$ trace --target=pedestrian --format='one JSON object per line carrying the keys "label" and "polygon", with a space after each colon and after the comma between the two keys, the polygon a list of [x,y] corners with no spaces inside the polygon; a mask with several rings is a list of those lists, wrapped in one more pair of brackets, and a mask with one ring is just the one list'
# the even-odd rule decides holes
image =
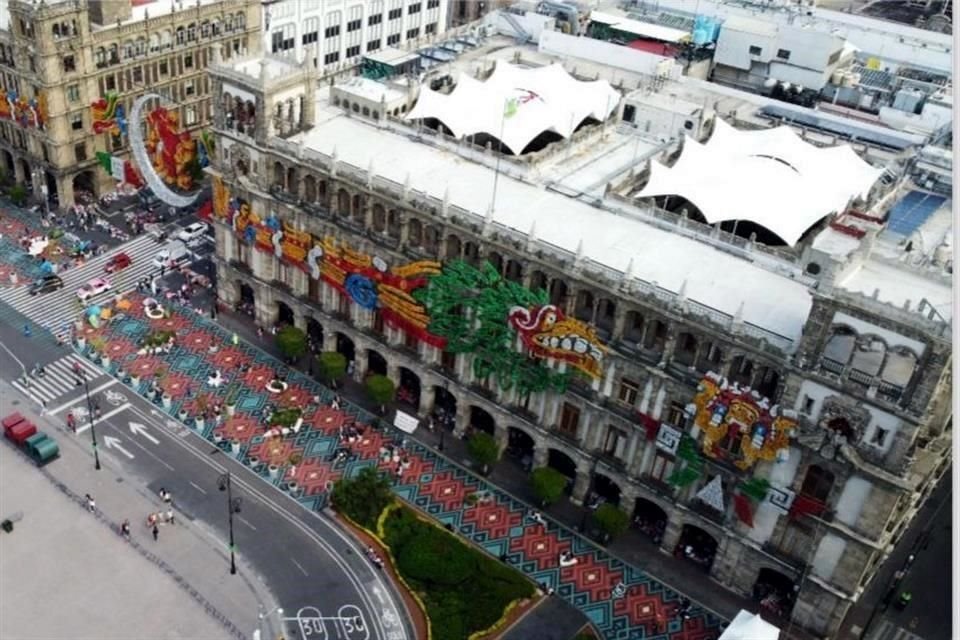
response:
{"label": "pedestrian", "polygon": [[262,327],[258,326],[257,329],[257,335],[258,339],[262,339],[263,337],[263,331]]}
{"label": "pedestrian", "polygon": [[67,427],[74,433],[76,433],[76,425],[74,416],[72,412],[68,412],[66,420]]}
{"label": "pedestrian", "polygon": [[85,495],[87,506],[88,511],[92,513],[96,512],[96,504],[94,498],[88,493]]}
{"label": "pedestrian", "polygon": [[166,268],[166,264],[161,264],[160,269],[160,277],[163,277],[165,274]]}
{"label": "pedestrian", "polygon": [[239,341],[239,339],[238,335],[235,331],[232,335],[232,342],[233,346],[237,346]]}
{"label": "pedestrian", "polygon": [[152,531],[153,537],[155,541],[158,541],[159,530],[158,526],[155,522],[152,529]]}
{"label": "pedestrian", "polygon": [[128,540],[130,539],[131,529],[130,524],[128,519],[123,521],[120,528],[121,530],[121,534],[124,538]]}
{"label": "pedestrian", "polygon": [[94,408],[94,415],[95,419],[99,420],[101,417],[102,412],[99,403],[95,403]]}
{"label": "pedestrian", "polygon": [[29,324],[24,324],[23,331],[24,336],[28,338],[31,337],[32,333]]}
{"label": "pedestrian", "polygon": [[173,524],[175,524],[174,517],[174,513],[172,507],[168,507],[165,518],[168,523],[172,525]]}

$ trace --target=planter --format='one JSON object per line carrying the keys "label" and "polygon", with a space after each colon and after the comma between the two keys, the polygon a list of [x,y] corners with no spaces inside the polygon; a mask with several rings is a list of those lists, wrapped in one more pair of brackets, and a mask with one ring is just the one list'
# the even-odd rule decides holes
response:
{"label": "planter", "polygon": [[227,416],[232,417],[235,415],[236,408],[236,404],[227,404],[226,407]]}
{"label": "planter", "polygon": [[276,479],[279,474],[279,468],[277,465],[271,464],[268,468],[269,475],[271,479]]}
{"label": "planter", "polygon": [[248,459],[248,464],[252,469],[256,469],[260,466],[261,462],[260,461],[257,457],[253,456]]}
{"label": "planter", "polygon": [[218,433],[214,433],[213,435],[213,439],[216,444],[217,444],[221,443],[223,439],[222,435]]}
{"label": "planter", "polygon": [[148,399],[152,402],[156,400],[157,394],[157,393],[156,389],[150,388],[146,390],[145,394]]}
{"label": "planter", "polygon": [[161,308],[157,307],[152,309],[148,308],[145,309],[145,315],[150,319],[161,319],[165,316],[164,312]]}
{"label": "planter", "polygon": [[169,410],[172,406],[172,397],[168,394],[164,393],[162,397],[162,404],[165,409]]}
{"label": "planter", "polygon": [[296,482],[289,482],[287,486],[288,490],[291,495],[298,495],[300,488]]}
{"label": "planter", "polygon": [[111,361],[110,357],[107,355],[103,355],[101,359],[101,364],[104,369],[109,369]]}
{"label": "planter", "polygon": [[83,336],[78,336],[76,339],[77,346],[81,351],[85,349],[86,345],[86,338]]}
{"label": "planter", "polygon": [[115,375],[119,379],[123,382],[126,382],[128,378],[127,374],[122,368],[118,368]]}
{"label": "planter", "polygon": [[139,375],[131,375],[130,378],[130,385],[136,388],[140,386],[141,379]]}
{"label": "planter", "polygon": [[194,424],[196,431],[203,431],[205,427],[205,418],[201,417],[194,417]]}
{"label": "planter", "polygon": [[177,416],[179,420],[183,422],[184,421],[188,418],[188,414],[185,410],[181,409],[178,412]]}
{"label": "planter", "polygon": [[239,455],[241,447],[241,443],[238,441],[232,441],[231,444],[231,453],[236,456]]}
{"label": "planter", "polygon": [[272,380],[264,386],[269,393],[275,394],[279,394],[285,392],[289,386],[287,382],[276,380]]}

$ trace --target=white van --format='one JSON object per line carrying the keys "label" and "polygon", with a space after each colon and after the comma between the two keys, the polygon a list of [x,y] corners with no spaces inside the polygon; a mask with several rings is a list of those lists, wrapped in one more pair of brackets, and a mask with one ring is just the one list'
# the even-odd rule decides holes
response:
{"label": "white van", "polygon": [[169,268],[174,265],[178,265],[189,259],[191,255],[188,249],[184,243],[180,241],[173,241],[166,247],[157,253],[153,261],[153,265],[158,269],[164,266]]}

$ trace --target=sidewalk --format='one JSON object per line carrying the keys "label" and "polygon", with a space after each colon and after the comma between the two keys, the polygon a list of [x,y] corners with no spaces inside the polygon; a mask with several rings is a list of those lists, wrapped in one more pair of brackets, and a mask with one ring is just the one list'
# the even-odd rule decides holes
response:
{"label": "sidewalk", "polygon": [[[122,477],[108,456],[101,453],[102,470],[95,471],[87,439],[72,434],[33,411],[4,381],[0,381],[3,415],[18,411],[59,442],[61,457],[40,469],[5,439],[0,445],[0,519],[22,511],[24,517],[10,534],[0,533],[0,638],[129,638],[134,628],[140,637],[187,638],[251,638],[257,628],[259,605],[272,610],[274,600],[240,559],[238,575],[231,577],[223,543],[199,525],[184,519],[160,527],[159,539],[155,542],[145,522],[146,514],[160,510],[161,501],[138,484],[136,478]],[[129,518],[132,534],[128,543],[119,534],[119,523]],[[88,492],[96,499],[97,514],[87,513],[84,496]],[[277,637],[271,627],[264,627],[264,638]]]}

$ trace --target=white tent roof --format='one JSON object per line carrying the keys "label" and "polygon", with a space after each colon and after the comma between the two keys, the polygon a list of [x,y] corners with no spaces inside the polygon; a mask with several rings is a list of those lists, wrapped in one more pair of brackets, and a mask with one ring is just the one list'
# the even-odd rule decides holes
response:
{"label": "white tent roof", "polygon": [[639,196],[680,195],[700,209],[709,224],[732,220],[746,220],[762,226],[778,236],[789,245],[794,245],[806,230],[831,212],[842,211],[852,198],[866,195],[882,172],[859,158],[849,145],[819,148],[805,142],[788,126],[756,131],[741,131],[717,118],[713,134],[705,145],[687,137],[680,159],[671,168],[652,161],[650,180]]}
{"label": "white tent roof", "polygon": [[753,614],[745,610],[740,610],[735,618],[721,635],[719,640],[778,640],[780,631],[776,626],[763,620],[759,614]]}
{"label": "white tent roof", "polygon": [[532,140],[545,131],[553,131],[565,138],[570,136],[578,125],[588,116],[603,122],[617,107],[621,95],[605,80],[585,82],[574,79],[558,64],[536,68],[524,68],[498,60],[494,73],[483,83],[461,72],[453,92],[445,94],[423,87],[414,108],[407,114],[406,119],[437,118],[458,138],[480,133],[484,133],[498,139],[515,154],[519,154]]}

